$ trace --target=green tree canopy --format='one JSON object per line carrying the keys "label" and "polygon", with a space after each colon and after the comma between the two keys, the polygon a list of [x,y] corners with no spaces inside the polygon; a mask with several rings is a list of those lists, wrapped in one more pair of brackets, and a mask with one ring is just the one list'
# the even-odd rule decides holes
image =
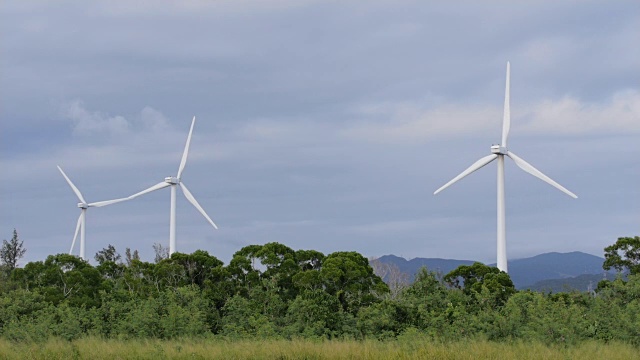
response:
{"label": "green tree canopy", "polygon": [[475,294],[480,295],[488,292],[496,303],[496,305],[503,305],[509,297],[516,292],[515,287],[508,274],[495,267],[490,267],[481,263],[477,262],[469,266],[463,265],[444,276],[443,280],[452,286],[461,289],[467,294]]}
{"label": "green tree canopy", "polygon": [[37,289],[45,295],[46,300],[56,305],[66,299],[73,306],[95,306],[99,304],[99,291],[102,287],[102,277],[99,271],[81,258],[66,254],[49,255],[44,262],[30,262],[20,271],[15,274],[16,281],[27,289]]}
{"label": "green tree canopy", "polygon": [[0,250],[0,265],[6,268],[9,273],[16,268],[18,260],[23,257],[27,250],[23,246],[23,241],[18,240],[18,234],[16,229],[14,229],[11,241],[3,240],[3,244]]}
{"label": "green tree canopy", "polygon": [[109,244],[107,248],[104,248],[96,253],[94,257],[95,260],[101,265],[107,261],[116,263],[117,262],[121,259],[121,255],[117,253],[116,249],[113,245]]}
{"label": "green tree canopy", "polygon": [[373,270],[369,265],[367,258],[356,252],[334,252],[326,257],[322,265],[320,272],[320,280],[325,290],[331,294],[338,297],[345,311],[355,313],[360,307],[369,305],[377,300],[378,296],[389,292],[388,286],[384,283],[380,277],[374,274]]}
{"label": "green tree canopy", "polygon": [[614,268],[618,271],[624,271],[626,268],[632,274],[640,274],[640,236],[633,237],[619,237],[616,243],[605,248],[605,260],[602,267],[606,270]]}

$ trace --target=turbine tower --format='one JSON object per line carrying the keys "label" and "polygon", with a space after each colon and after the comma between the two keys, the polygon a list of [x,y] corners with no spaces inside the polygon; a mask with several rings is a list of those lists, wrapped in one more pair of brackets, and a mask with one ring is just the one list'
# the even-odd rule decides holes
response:
{"label": "turbine tower", "polygon": [[132,199],[147,193],[171,186],[170,220],[169,229],[169,255],[173,254],[176,250],[176,186],[179,185],[188,201],[198,210],[215,229],[219,229],[207,214],[181,180],[181,176],[187,160],[191,138],[195,122],[195,117],[194,115],[192,122],[185,147],[176,177],[167,177],[161,182],[135,194],[128,197],[128,199]]}
{"label": "turbine tower", "polygon": [[91,203],[87,203],[83,196],[79,190],[64,172],[60,166],[57,166],[59,170],[78,198],[80,202],[77,205],[81,210],[69,254],[71,255],[79,232],[80,232],[80,257],[85,260],[87,260],[85,256],[85,228],[86,210],[90,207],[100,207],[128,200],[128,198],[122,198]]}
{"label": "turbine tower", "polygon": [[506,238],[504,180],[504,159],[505,155],[513,160],[519,168],[532,175],[553,186],[573,198],[577,198],[576,195],[545,175],[523,159],[507,149],[507,143],[510,126],[510,63],[507,62],[505,96],[502,135],[500,144],[491,146],[491,155],[485,156],[478,160],[457,176],[434,192],[434,196],[451,185],[484,166],[497,159],[497,163],[498,167],[497,172],[497,267],[502,271],[507,272]]}

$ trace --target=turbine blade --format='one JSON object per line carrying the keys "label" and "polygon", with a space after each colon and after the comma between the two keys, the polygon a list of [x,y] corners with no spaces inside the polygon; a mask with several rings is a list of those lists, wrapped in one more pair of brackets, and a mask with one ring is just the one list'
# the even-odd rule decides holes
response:
{"label": "turbine blade", "polygon": [[501,143],[502,147],[507,147],[508,136],[510,129],[510,64],[508,61],[507,64],[506,80],[505,93],[504,111],[503,118],[503,125]]}
{"label": "turbine blade", "polygon": [[526,161],[510,151],[507,151],[507,155],[523,170],[538,178],[555,187],[566,194],[574,198],[578,198],[575,194],[565,188],[538,170]]}
{"label": "turbine blade", "polygon": [[219,229],[216,225],[207,214],[184,184],[184,183],[180,182],[180,185],[182,189],[184,194],[187,199],[208,221],[215,229]]}
{"label": "turbine blade", "polygon": [[193,130],[195,122],[195,117],[194,115],[190,129],[185,147],[181,161],[178,171],[177,176],[179,180],[186,164],[187,159]]}
{"label": "turbine blade", "polygon": [[473,164],[457,176],[447,183],[434,192],[434,196],[435,195],[466,176],[479,169],[496,159],[499,155],[493,154],[484,157],[480,159]]}
{"label": "turbine blade", "polygon": [[86,202],[78,188],[76,187],[64,172],[61,168],[60,166],[57,166],[59,170],[70,186],[74,192],[77,196],[80,201],[80,202],[85,203],[87,203]]}
{"label": "turbine blade", "polygon": [[88,204],[89,207],[101,207],[124,201],[130,200],[130,198],[121,198],[117,199],[111,200],[96,202]]}
{"label": "turbine blade", "polygon": [[82,211],[78,219],[76,228],[73,239],[69,254],[70,255],[72,255],[72,252],[81,226],[84,213],[84,211]]}
{"label": "turbine blade", "polygon": [[172,185],[168,183],[163,181],[142,191],[132,195],[125,199],[132,199],[134,198],[153,191],[167,187]]}

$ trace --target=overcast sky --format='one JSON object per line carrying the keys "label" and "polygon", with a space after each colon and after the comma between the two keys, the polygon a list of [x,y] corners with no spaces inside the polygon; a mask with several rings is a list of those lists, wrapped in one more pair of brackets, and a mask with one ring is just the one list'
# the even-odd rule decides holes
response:
{"label": "overcast sky", "polygon": [[[85,1],[30,2],[9,0],[0,2],[0,155],[3,177],[0,195],[0,239],[10,239],[15,228],[28,251],[22,263],[69,251],[78,215],[77,198],[56,168],[59,164],[90,202],[126,197],[176,174],[193,115],[197,117],[187,166],[181,178],[220,229],[215,230],[177,190],[177,249],[183,253],[203,249],[227,263],[242,246],[276,241],[295,249],[314,249],[322,252],[357,251],[366,256],[440,257],[496,262],[496,163],[490,164],[434,197],[434,191],[481,157],[500,141],[506,64],[511,61],[511,130],[508,148],[580,197],[576,201],[506,161],[507,254],[510,260],[550,252],[584,251],[598,256],[619,237],[640,235],[640,20],[638,1],[552,1],[518,2],[336,1]],[[139,250],[144,260],[153,261],[153,243],[168,245],[170,189],[162,189],[128,202],[87,210],[87,256],[113,243],[122,254],[126,247]]]}

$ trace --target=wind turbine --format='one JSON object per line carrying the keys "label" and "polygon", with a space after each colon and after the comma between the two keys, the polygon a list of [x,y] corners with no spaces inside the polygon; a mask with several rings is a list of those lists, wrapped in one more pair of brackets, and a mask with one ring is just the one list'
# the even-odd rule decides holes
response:
{"label": "wind turbine", "polygon": [[513,160],[519,168],[532,175],[553,186],[573,198],[577,198],[576,195],[545,175],[523,159],[507,149],[507,141],[510,128],[510,63],[507,61],[505,98],[501,144],[491,146],[491,155],[483,157],[478,160],[457,176],[434,192],[434,196],[451,185],[488,164],[494,160],[498,159],[497,182],[497,268],[507,273],[506,236],[505,213],[504,178],[504,159],[505,155]]}
{"label": "wind turbine", "polygon": [[216,225],[206,213],[182,181],[181,178],[182,173],[186,164],[193,129],[195,122],[195,117],[194,115],[183,154],[176,177],[166,177],[163,181],[144,190],[128,197],[128,199],[132,199],[147,193],[171,186],[170,222],[169,239],[170,244],[169,251],[170,256],[176,251],[176,242],[175,238],[176,230],[176,186],[179,185],[188,201],[200,212],[215,229],[219,229]]}
{"label": "wind turbine", "polygon": [[86,210],[90,207],[100,207],[128,200],[128,198],[122,198],[91,203],[87,203],[82,194],[65,173],[60,166],[57,166],[59,170],[78,198],[80,202],[76,205],[81,209],[72,243],[69,254],[71,255],[79,232],[80,232],[80,257],[85,260],[87,260],[85,256],[85,228]]}

